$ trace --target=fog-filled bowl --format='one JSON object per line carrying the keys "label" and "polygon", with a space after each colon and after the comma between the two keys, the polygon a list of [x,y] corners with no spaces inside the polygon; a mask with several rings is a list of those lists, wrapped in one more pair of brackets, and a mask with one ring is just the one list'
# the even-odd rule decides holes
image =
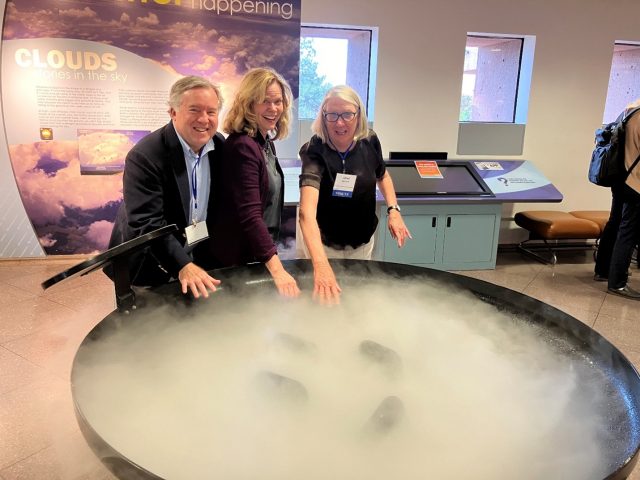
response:
{"label": "fog-filled bowl", "polygon": [[[525,295],[490,283],[457,274],[392,263],[344,260],[332,262],[346,299],[352,292],[382,278],[389,287],[396,282],[402,290],[405,280],[410,279],[416,287],[406,287],[420,295],[420,284],[429,285],[430,290],[439,292],[438,305],[451,297],[461,312],[477,301],[496,310],[500,317],[516,325],[520,324],[531,330],[535,339],[566,364],[561,368],[576,376],[575,395],[589,405],[588,413],[583,406],[567,406],[566,410],[573,416],[598,425],[596,439],[599,449],[598,470],[593,479],[625,479],[636,464],[640,441],[640,377],[626,357],[599,333],[564,312]],[[172,478],[179,475],[167,476],[166,470],[123,446],[127,442],[114,442],[114,431],[105,432],[104,421],[95,421],[94,406],[87,401],[95,385],[108,391],[112,386],[99,384],[108,380],[99,373],[90,378],[87,373],[99,350],[107,343],[129,343],[128,339],[141,342],[139,326],[145,313],[159,306],[166,315],[163,325],[179,329],[181,336],[185,328],[197,335],[194,325],[210,320],[212,314],[218,318],[235,315],[235,305],[257,296],[271,295],[277,297],[270,275],[262,265],[215,270],[210,274],[222,280],[222,287],[207,299],[194,300],[181,294],[177,283],[164,285],[139,296],[139,308],[126,315],[115,311],[103,319],[84,339],[75,357],[72,373],[72,390],[77,418],[85,438],[98,457],[120,479],[143,479]],[[313,272],[309,260],[284,261],[285,268],[297,279],[305,297],[309,297],[313,287]],[[136,423],[138,418],[120,418],[127,410],[125,405],[114,402],[106,407],[110,418],[127,424]],[[118,379],[127,374],[135,375],[138,363],[132,360],[130,365],[119,366]],[[415,473],[403,475],[403,469],[390,466],[389,470],[395,478],[410,480]],[[374,316],[376,306],[363,304],[357,315]],[[266,309],[288,308],[285,300],[275,298],[275,303],[264,304]],[[530,468],[530,459],[524,454],[514,462],[520,464],[523,472]],[[336,315],[340,307],[319,307],[329,318]],[[451,463],[449,478],[455,478],[458,465]],[[187,436],[179,448],[192,449]],[[153,441],[162,441],[162,433],[155,432]],[[453,370],[456,380],[465,381],[457,370]],[[215,478],[226,479],[225,471],[219,471]],[[168,429],[166,441],[176,441]],[[468,440],[461,434],[458,445]],[[197,396],[198,392],[186,392],[186,396]],[[122,358],[113,358],[113,363],[122,362]],[[453,345],[444,345],[445,349],[453,350]],[[214,478],[209,473],[200,478]],[[474,328],[486,330],[483,324]],[[430,307],[422,315],[428,317]],[[256,473],[261,479],[269,476]],[[176,461],[185,462],[183,455]],[[348,458],[343,460],[348,470]],[[193,478],[191,472],[183,478]],[[495,435],[488,429],[487,435]],[[162,372],[156,372],[160,379]]]}

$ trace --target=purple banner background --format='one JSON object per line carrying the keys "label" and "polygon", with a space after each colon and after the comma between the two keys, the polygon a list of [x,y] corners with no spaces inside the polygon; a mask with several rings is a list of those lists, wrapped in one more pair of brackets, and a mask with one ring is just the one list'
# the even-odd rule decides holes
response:
{"label": "purple banner background", "polygon": [[[21,60],[29,62],[30,70],[24,69],[24,75],[2,75],[2,92],[23,91],[26,83],[34,90],[24,98],[36,98],[36,89],[60,85],[33,75],[36,67],[52,72],[51,65],[62,58],[67,69],[82,62],[85,69],[89,60],[78,50],[51,56],[51,39],[71,39],[86,42],[85,51],[93,52],[92,45],[100,44],[130,52],[132,58],[139,57],[139,67],[135,73],[145,75],[146,87],[157,96],[167,90],[166,81],[158,86],[156,71],[176,77],[193,74],[206,77],[222,86],[227,105],[242,75],[251,67],[269,66],[280,72],[290,84],[297,99],[298,93],[299,39],[300,29],[300,1],[235,2],[195,0],[169,0],[158,3],[152,0],[15,0],[6,3],[2,49],[25,42]],[[13,170],[23,203],[40,243],[47,254],[82,254],[99,252],[106,248],[116,211],[122,200],[122,175],[81,175],[77,138],[59,136],[60,129],[50,123],[27,127],[40,134],[25,140],[24,135],[12,135],[8,128],[7,140]],[[74,131],[85,129],[124,130],[150,130],[144,125],[100,125],[81,123],[74,126]],[[38,111],[25,113],[3,105],[6,124],[22,116],[38,123]],[[3,71],[7,61],[15,71],[16,55],[2,55]],[[88,83],[72,78],[65,85],[84,89]],[[78,97],[90,97],[100,89],[93,86]],[[231,11],[240,5],[245,11]],[[32,48],[35,40],[39,48]],[[219,10],[210,9],[215,4]]]}

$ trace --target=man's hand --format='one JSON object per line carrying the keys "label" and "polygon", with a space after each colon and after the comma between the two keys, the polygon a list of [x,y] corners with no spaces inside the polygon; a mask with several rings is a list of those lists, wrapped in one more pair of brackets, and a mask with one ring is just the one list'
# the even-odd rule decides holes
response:
{"label": "man's hand", "polygon": [[201,295],[208,299],[209,291],[213,292],[216,291],[216,287],[222,282],[212,277],[203,269],[192,262],[184,266],[178,273],[178,278],[182,287],[182,293],[185,294],[190,290],[195,298],[199,298]]}

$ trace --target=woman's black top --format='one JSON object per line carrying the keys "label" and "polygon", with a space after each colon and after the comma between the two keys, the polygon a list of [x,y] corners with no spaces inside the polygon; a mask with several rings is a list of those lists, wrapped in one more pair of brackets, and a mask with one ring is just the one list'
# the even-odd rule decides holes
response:
{"label": "woman's black top", "polygon": [[[375,231],[378,221],[376,214],[376,184],[384,175],[386,170],[379,140],[374,132],[370,131],[368,136],[357,141],[355,145],[348,153],[345,159],[343,173],[343,162],[338,153],[315,135],[299,151],[302,162],[302,172],[300,176],[300,187],[309,186],[320,189],[317,210],[317,219],[323,244],[340,250],[349,245],[355,248],[368,242]],[[337,173],[353,174],[357,176],[352,197],[348,198],[332,195],[335,178]]]}

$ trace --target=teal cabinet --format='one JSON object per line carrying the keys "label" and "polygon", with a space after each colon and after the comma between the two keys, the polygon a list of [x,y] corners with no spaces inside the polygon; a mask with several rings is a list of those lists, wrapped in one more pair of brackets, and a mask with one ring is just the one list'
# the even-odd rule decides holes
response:
{"label": "teal cabinet", "polygon": [[436,247],[438,239],[438,215],[425,215],[407,214],[403,215],[404,220],[414,239],[420,239],[417,241],[408,240],[402,248],[398,248],[397,243],[388,232],[386,220],[386,210],[385,216],[381,218],[378,232],[384,233],[383,245],[383,260],[396,263],[426,264],[429,265],[435,264],[437,260],[436,253]]}
{"label": "teal cabinet", "polygon": [[389,262],[402,263],[445,270],[495,269],[501,211],[501,203],[469,204],[401,204],[403,218],[413,237],[400,250],[388,231],[386,209],[382,204],[378,213],[380,221],[377,231],[374,258]]}

